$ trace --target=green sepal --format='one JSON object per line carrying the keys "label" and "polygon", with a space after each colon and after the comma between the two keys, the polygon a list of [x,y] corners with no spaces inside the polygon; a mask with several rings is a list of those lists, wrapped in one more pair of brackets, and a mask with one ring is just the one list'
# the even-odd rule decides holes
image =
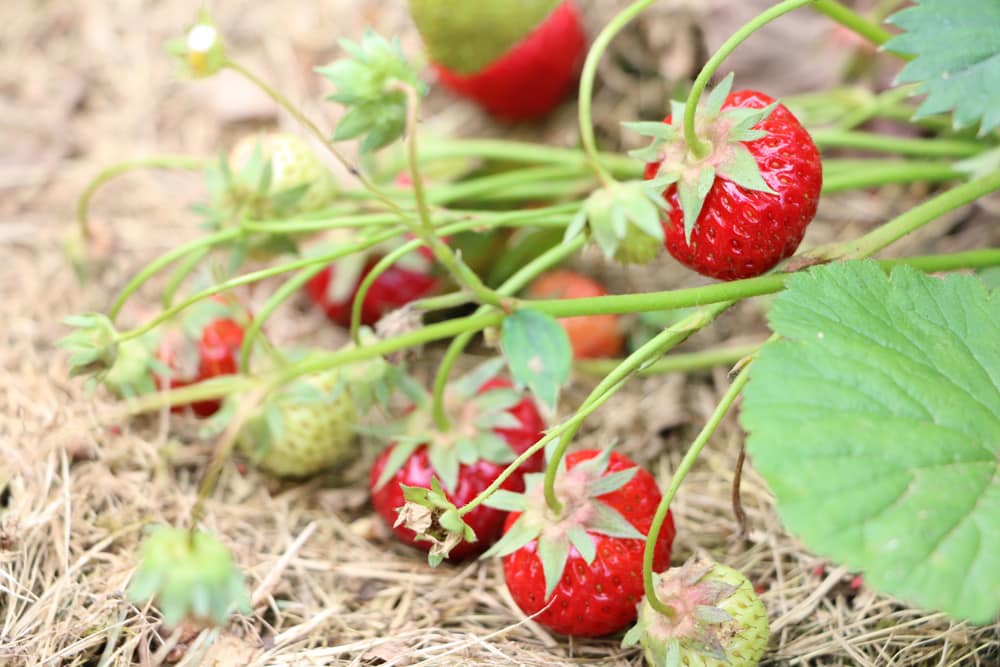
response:
{"label": "green sepal", "polygon": [[776,194],[772,188],[766,183],[761,175],[759,167],[756,161],[744,144],[735,142],[731,147],[731,156],[729,161],[719,164],[717,168],[717,175],[727,179],[746,189],[764,192],[770,194]]}
{"label": "green sepal", "polygon": [[683,213],[684,230],[686,243],[690,245],[692,232],[703,207],[705,199],[715,180],[715,172],[714,168],[706,164],[698,171],[697,180],[692,181],[682,180],[678,183],[677,190],[679,200]]}
{"label": "green sepal", "polygon": [[633,625],[625,634],[622,639],[620,645],[621,649],[638,645],[643,632],[642,628],[638,625]]}
{"label": "green sepal", "polygon": [[543,577],[545,581],[545,600],[549,599],[562,577],[566,566],[570,551],[569,539],[564,536],[557,539],[539,539],[537,554],[541,562],[543,570]]}
{"label": "green sepal", "polygon": [[117,332],[112,322],[106,315],[99,313],[89,313],[67,317],[64,323],[77,329],[56,342],[58,347],[70,353],[69,364],[70,377],[82,376],[92,376],[100,381],[115,364],[118,356]]}
{"label": "green sepal", "polygon": [[498,489],[485,499],[483,504],[489,507],[509,512],[517,511],[522,512],[526,509],[527,503],[524,494],[518,493],[503,489]]}
{"label": "green sepal", "polygon": [[[716,86],[710,93],[705,101],[704,108],[706,115],[711,118],[717,116],[721,113],[722,107],[732,88],[735,75],[731,72],[722,80]],[[679,123],[681,117],[674,116]]]}

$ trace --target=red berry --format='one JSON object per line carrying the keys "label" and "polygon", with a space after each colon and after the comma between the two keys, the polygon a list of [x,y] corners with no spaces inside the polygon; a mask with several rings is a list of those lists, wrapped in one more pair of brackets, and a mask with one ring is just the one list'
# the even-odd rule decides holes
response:
{"label": "red berry", "polygon": [[[774,193],[748,189],[720,175],[716,176],[693,227],[689,243],[685,238],[684,215],[675,184],[666,188],[663,195],[671,207],[668,221],[664,222],[666,248],[677,260],[701,274],[723,280],[730,280],[758,276],[793,254],[801,242],[808,224],[816,214],[822,182],[822,168],[819,153],[809,134],[785,106],[778,104],[768,116],[752,128],[766,132],[766,136],[742,143],[756,162],[762,178]],[[721,109],[763,109],[775,101],[761,92],[747,90],[728,94]],[[644,174],[647,179],[655,176],[661,163],[649,163]],[[672,125],[672,116],[668,115],[663,122]],[[715,147],[721,151],[728,150],[726,145]]]}
{"label": "red berry", "polygon": [[[537,118],[551,112],[574,86],[586,48],[586,38],[575,3],[569,0],[560,4],[528,34],[493,61],[475,72],[462,74],[440,63],[434,63],[440,82],[456,93],[473,100],[494,116],[504,120],[517,121]],[[456,35],[455,38],[468,39],[470,35]]]}
{"label": "red berry", "polygon": [[[558,321],[566,331],[570,341],[574,358],[580,359],[614,357],[621,352],[624,340],[619,324],[619,316],[611,314],[562,318]],[[583,275],[567,270],[556,270],[541,276],[527,290],[527,297],[539,299],[564,299],[583,298],[608,295],[605,289],[597,282]]]}
{"label": "red berry", "polygon": [[[661,496],[654,477],[641,468],[623,485],[602,495],[589,497],[585,494],[586,482],[637,466],[618,452],[611,452],[606,468],[590,479],[576,480],[572,477],[574,467],[604,454],[596,449],[571,453],[566,458],[565,487],[556,490],[565,507],[564,517],[553,519],[544,504],[540,485],[528,490],[526,514],[530,512],[536,517],[547,517],[538,537],[503,557],[505,579],[512,597],[522,611],[539,623],[558,633],[577,636],[600,636],[616,632],[635,620],[638,605],[643,595],[642,566],[644,539],[610,536],[595,529],[589,522],[595,515],[594,504],[600,503],[616,512],[642,536],[647,534]],[[561,577],[547,597],[544,568],[538,555],[539,541],[566,534],[572,527],[571,523],[584,528],[594,543],[594,559],[589,565],[575,545],[570,546]],[[672,517],[668,514],[660,533],[654,556],[654,571],[662,571],[669,566],[671,546],[675,533]],[[507,519],[504,531],[508,533],[521,516],[522,512],[512,512]]]}
{"label": "red berry", "polygon": [[[376,460],[369,476],[373,507],[389,526],[393,526],[397,518],[397,510],[406,503],[400,485],[430,488],[432,477],[440,477],[431,462],[427,447],[440,447],[437,442],[418,446],[388,481],[381,486],[377,484],[396,445],[392,443]],[[501,534],[506,512],[482,505],[462,517],[476,534],[477,542],[461,542],[450,552],[449,559],[457,560],[480,553],[489,547]],[[447,498],[459,507],[469,502],[494,481],[505,468],[506,464],[480,459],[470,464],[459,464],[456,487],[446,490]],[[505,440],[515,455],[522,453],[542,436],[544,423],[534,404],[528,397],[506,410],[521,423],[517,428],[495,428],[494,432]],[[541,470],[544,464],[543,456],[540,451],[505,481],[502,488],[519,492],[524,489],[523,473]],[[416,540],[414,532],[404,526],[395,526],[392,531],[405,543],[424,550],[431,548],[429,542]],[[482,396],[494,389],[505,389],[512,386],[506,380],[495,378],[483,383],[477,394]]]}
{"label": "red berry", "polygon": [[[411,270],[397,265],[389,268],[376,279],[369,289],[362,305],[361,324],[372,326],[387,313],[433,293],[439,286],[438,280],[429,274]],[[367,261],[356,282],[345,298],[334,299],[328,292],[336,269],[336,265],[325,268],[307,283],[306,291],[311,300],[323,309],[330,320],[344,327],[350,326],[352,308],[360,283],[370,272],[379,258],[375,257]],[[420,255],[427,258],[423,250]]]}

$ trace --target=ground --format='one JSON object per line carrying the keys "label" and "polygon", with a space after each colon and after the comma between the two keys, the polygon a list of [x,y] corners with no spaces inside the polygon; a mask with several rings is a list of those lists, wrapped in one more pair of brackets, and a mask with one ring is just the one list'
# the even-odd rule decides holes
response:
{"label": "ground", "polygon": [[[178,0],[6,0],[0,24],[0,245],[0,321],[4,322],[0,364],[0,661],[5,665],[153,665],[168,661],[186,665],[642,665],[641,655],[618,648],[618,639],[567,642],[522,619],[506,592],[498,562],[476,562],[430,570],[421,556],[394,542],[368,506],[361,463],[355,470],[297,485],[278,485],[249,469],[227,466],[204,523],[230,546],[252,589],[255,612],[220,632],[164,631],[154,614],[126,603],[122,596],[144,526],[156,522],[184,523],[213,442],[199,439],[191,424],[165,414],[109,425],[116,405],[102,393],[92,395],[68,376],[64,356],[54,349],[69,313],[106,309],[117,290],[149,260],[197,232],[186,206],[204,196],[198,174],[154,172],[133,173],[101,191],[94,205],[95,222],[114,231],[113,263],[99,279],[81,285],[66,260],[61,244],[73,227],[76,197],[98,170],[114,161],[163,153],[212,156],[252,126],[295,126],[254,90],[231,76],[193,83],[177,80],[162,45],[190,21],[195,3]],[[768,607],[773,635],[767,661],[822,665],[988,665],[1000,657],[1000,627],[973,628],[873,593],[854,575],[813,556],[781,529],[764,483],[748,465],[741,488],[749,532],[741,539],[730,503],[730,480],[742,433],[731,417],[714,437],[702,461],[682,487],[673,509],[679,533],[672,560],[708,553],[749,574]],[[219,2],[217,17],[238,58],[264,75],[328,129],[336,119],[336,107],[323,101],[324,84],[310,69],[337,57],[339,36],[358,37],[366,24],[401,37],[404,50],[417,55],[420,46],[400,2]],[[670,90],[760,2],[663,0],[617,41],[601,70],[595,109],[605,147],[624,142],[618,120],[661,115]],[[600,445],[618,437],[622,449],[665,481],[728,383],[725,368],[711,372],[640,379],[612,401],[581,433],[580,445]],[[837,81],[845,47],[823,22],[804,15],[789,18],[735,56],[742,85],[765,86],[776,95],[801,93]],[[438,90],[427,105],[425,127],[441,133],[512,135],[570,145],[576,140],[574,107],[569,103],[544,125],[503,129]],[[926,192],[923,188],[890,188],[826,200],[806,242],[818,243],[866,229]],[[986,206],[952,215],[891,250],[893,255],[997,245],[996,206]],[[757,342],[767,336],[762,303],[747,303],[686,345]],[[581,261],[621,290],[698,283],[666,259],[647,271],[622,273],[589,256]],[[335,346],[339,335],[301,303],[292,303],[273,321],[273,336]],[[592,35],[624,2],[583,1]],[[579,375],[568,393],[567,405],[580,400],[594,379]],[[808,47],[810,58],[785,57]],[[152,291],[139,299],[154,305]]]}

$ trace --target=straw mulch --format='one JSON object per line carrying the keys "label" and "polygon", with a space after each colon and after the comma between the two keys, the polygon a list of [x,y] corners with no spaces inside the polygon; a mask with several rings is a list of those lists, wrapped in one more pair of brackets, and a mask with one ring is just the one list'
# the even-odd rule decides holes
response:
{"label": "straw mulch", "polygon": [[[118,160],[157,153],[212,154],[252,125],[291,127],[262,96],[232,77],[193,83],[176,82],[161,45],[189,21],[194,3],[177,0],[108,0],[100,2],[6,0],[0,20],[0,317],[4,339],[0,359],[0,665],[34,665],[641,665],[637,652],[618,649],[618,639],[576,641],[552,636],[519,614],[506,591],[497,562],[428,568],[419,555],[395,543],[368,507],[363,464],[338,476],[284,487],[236,465],[227,467],[205,517],[206,527],[224,539],[247,574],[256,611],[220,632],[185,627],[169,632],[158,625],[155,610],[136,608],[122,599],[143,527],[154,522],[185,523],[211,443],[197,439],[192,424],[166,414],[109,423],[115,403],[67,379],[64,357],[53,349],[65,314],[104,309],[123,283],[153,257],[196,233],[185,205],[204,196],[197,175],[153,172],[131,174],[102,191],[95,205],[95,220],[115,230],[114,262],[98,280],[81,287],[60,251],[79,191],[99,167]],[[749,531],[741,540],[730,504],[730,480],[742,433],[731,417],[721,428],[675,502],[675,562],[703,552],[745,571],[764,594],[773,630],[769,662],[824,665],[996,665],[1000,659],[1000,627],[973,628],[875,594],[854,576],[811,554],[781,529],[765,485],[748,465],[742,490]],[[336,116],[311,68],[335,57],[337,36],[358,37],[364,24],[400,35],[408,53],[419,47],[400,4],[339,0],[291,3],[260,1],[219,3],[218,17],[238,54],[329,127]],[[658,114],[672,84],[653,75],[688,76],[707,45],[717,44],[731,4],[675,1],[659,3],[617,42],[603,72],[595,110],[608,146],[619,140],[617,120]],[[638,380],[587,424],[578,444],[591,447],[618,438],[622,449],[665,480],[728,382],[724,370]],[[862,231],[923,193],[918,189],[886,189],[876,197],[864,194],[830,199],[810,234],[811,244]],[[977,209],[933,225],[895,252],[924,252],[997,244],[996,219]],[[745,343],[764,338],[763,304],[748,302],[689,343],[688,349],[722,342]],[[428,105],[428,128],[465,134],[502,133],[469,107],[436,93]],[[296,302],[280,312],[270,331],[279,339],[336,345],[339,334]],[[746,76],[774,83],[780,93],[806,90],[836,76],[831,67],[773,75],[760,52],[746,52]],[[618,289],[685,284],[693,279],[664,260],[650,271],[627,273],[595,268]],[[570,145],[575,139],[573,109],[569,105],[543,126],[518,129],[515,134]],[[811,21],[788,18],[782,37],[809,41],[817,54],[832,53]],[[597,27],[621,2],[591,0],[588,18]],[[567,394],[566,406],[581,400],[593,379],[579,377]],[[155,285],[138,300],[155,305]]]}

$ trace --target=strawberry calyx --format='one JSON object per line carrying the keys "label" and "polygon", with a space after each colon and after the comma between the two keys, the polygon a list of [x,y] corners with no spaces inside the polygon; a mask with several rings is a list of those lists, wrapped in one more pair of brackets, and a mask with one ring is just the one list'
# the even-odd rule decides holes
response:
{"label": "strawberry calyx", "polygon": [[359,149],[365,153],[375,151],[398,139],[405,131],[408,101],[406,92],[399,85],[407,86],[421,95],[426,93],[426,86],[404,57],[398,39],[387,40],[369,29],[358,44],[344,39],[339,44],[351,56],[314,70],[330,81],[337,90],[326,98],[342,104],[349,109],[337,125],[333,137],[335,142],[364,136]]}
{"label": "strawberry calyx", "polygon": [[428,562],[433,567],[439,565],[457,545],[463,542],[471,543],[477,540],[474,530],[463,521],[457,507],[448,498],[436,478],[432,478],[430,488],[400,485],[406,503],[399,509],[394,527],[403,526],[413,531],[417,540],[427,541],[432,544],[428,554]]}
{"label": "strawberry calyx", "polygon": [[106,315],[99,313],[87,313],[68,317],[63,322],[75,330],[57,342],[57,346],[71,354],[68,361],[70,377],[88,376],[100,383],[116,362],[119,354],[118,335],[114,325]]}
{"label": "strawberry calyx", "polygon": [[525,474],[525,493],[498,490],[484,503],[491,507],[521,513],[500,540],[481,557],[505,557],[537,540],[537,553],[542,565],[546,589],[545,598],[549,598],[562,577],[571,549],[575,549],[589,566],[596,556],[596,545],[592,533],[621,538],[640,539],[646,538],[619,511],[599,500],[601,496],[620,489],[634,477],[640,468],[633,467],[607,474],[611,451],[608,447],[599,454],[568,469],[561,460],[555,483],[555,492],[563,507],[557,514],[546,502],[543,490],[544,473]]}
{"label": "strawberry calyx", "polygon": [[606,257],[628,264],[647,264],[663,251],[665,234],[660,221],[660,210],[669,210],[669,206],[662,196],[663,187],[656,181],[630,181],[625,183],[613,182],[591,193],[580,210],[567,227],[563,243],[569,242],[587,228],[592,238],[603,251]]}
{"label": "strawberry calyx", "polygon": [[480,388],[496,376],[505,362],[499,358],[485,362],[446,387],[444,403],[452,425],[446,430],[439,429],[432,419],[432,396],[423,389],[412,385],[406,393],[415,407],[402,419],[387,426],[368,430],[372,435],[392,442],[392,449],[373,489],[381,489],[419,448],[426,447],[428,460],[445,491],[453,492],[457,486],[461,464],[470,465],[482,460],[500,464],[510,463],[517,457],[510,445],[495,429],[517,428],[522,424],[508,411],[523,399],[520,393],[510,388],[492,388],[480,393]]}
{"label": "strawberry calyx", "polygon": [[644,648],[648,663],[654,667],[683,664],[683,655],[693,653],[739,667],[743,665],[756,665],[767,644],[768,631],[766,610],[745,576],[732,568],[710,561],[691,559],[681,566],[653,576],[657,598],[674,613],[668,616],[657,611],[645,599],[640,605],[638,622],[623,637],[622,646],[640,645]]}
{"label": "strawberry calyx", "polygon": [[648,146],[628,153],[633,157],[657,166],[649,182],[661,190],[675,184],[683,214],[685,238],[688,243],[707,196],[717,178],[726,179],[745,189],[775,194],[762,177],[759,166],[745,144],[768,135],[765,131],[752,128],[768,117],[777,106],[777,101],[762,108],[722,108],[732,88],[733,77],[730,73],[708,96],[704,105],[697,110],[695,120],[696,142],[707,148],[704,155],[696,155],[692,150],[681,121],[685,113],[685,103],[671,101],[671,114],[665,122],[630,122],[622,124],[641,135],[652,137],[653,141]]}

